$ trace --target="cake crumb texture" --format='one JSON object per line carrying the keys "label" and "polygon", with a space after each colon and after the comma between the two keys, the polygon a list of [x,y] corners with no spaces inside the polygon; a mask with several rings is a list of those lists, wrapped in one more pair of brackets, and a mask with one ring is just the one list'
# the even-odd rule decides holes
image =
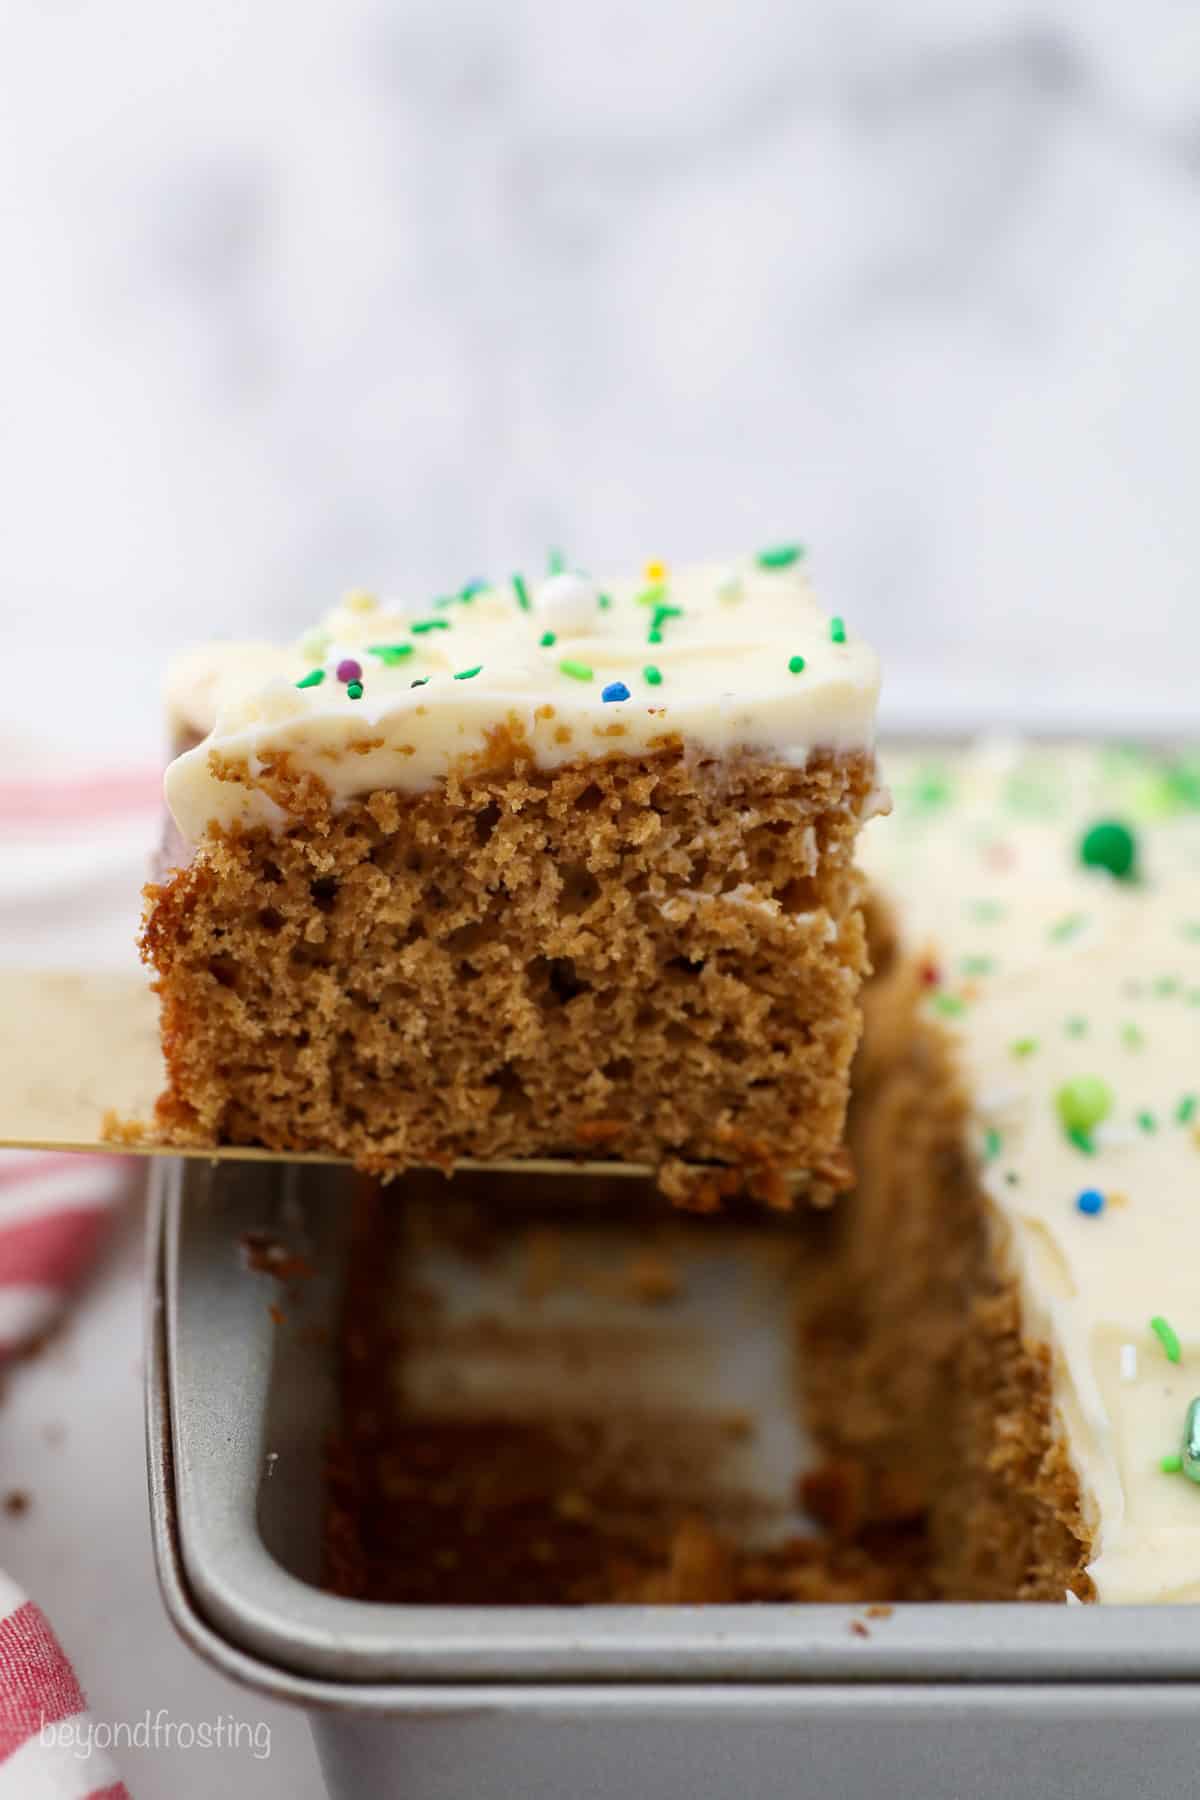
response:
{"label": "cake crumb texture", "polygon": [[376,1172],[456,1159],[587,1153],[657,1163],[677,1157],[751,1166],[764,1197],[781,1204],[780,1171],[820,1166],[839,1155],[866,953],[852,843],[874,779],[870,755],[817,755],[796,769],[744,757],[704,760],[674,744],[644,758],[613,757],[547,770],[533,765],[517,740],[495,740],[488,758],[425,792],[378,791],[335,810],[311,774],[292,781],[285,763],[254,778],[287,800],[288,825],[207,835],[188,864],[148,891],[141,951],[157,972],[169,1086],[157,1105],[157,1124],[171,1142],[260,1144],[277,1151],[329,1151]]}

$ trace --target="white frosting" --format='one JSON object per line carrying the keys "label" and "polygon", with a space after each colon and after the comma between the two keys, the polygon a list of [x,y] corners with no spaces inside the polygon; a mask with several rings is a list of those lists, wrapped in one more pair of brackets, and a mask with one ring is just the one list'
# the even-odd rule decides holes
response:
{"label": "white frosting", "polygon": [[[898,908],[912,944],[928,944],[941,977],[926,1003],[958,1038],[974,1097],[975,1136],[983,1182],[993,1206],[996,1255],[1019,1277],[1026,1333],[1052,1350],[1058,1420],[1096,1540],[1090,1572],[1101,1601],[1200,1600],[1200,1485],[1160,1469],[1161,1458],[1179,1451],[1187,1405],[1200,1389],[1200,766],[1071,745],[998,757],[993,747],[960,758],[895,756],[884,761],[897,795],[894,815],[864,833],[864,861]],[[1119,881],[1081,866],[1077,848],[1086,829],[1100,819],[1121,819],[1137,834],[1139,882]],[[1112,1093],[1112,1111],[1092,1133],[1093,1155],[1071,1142],[1055,1101],[1061,1087],[1082,1077],[1099,1077]],[[1165,1317],[1182,1341],[1182,1360],[1171,1364],[1148,1322]],[[1085,1189],[1104,1195],[1103,1211],[1089,1217],[1075,1203]]]}
{"label": "white frosting", "polygon": [[[745,749],[795,767],[816,750],[844,752],[870,747],[879,682],[877,658],[851,631],[841,633],[821,611],[800,566],[764,567],[751,558],[734,571],[702,567],[603,586],[571,571],[528,585],[525,608],[512,582],[420,608],[352,595],[296,648],[220,646],[191,654],[172,670],[167,696],[175,724],[210,734],[202,744],[177,758],[166,774],[167,803],[185,839],[197,841],[209,825],[278,824],[281,814],[254,782],[263,765],[285,753],[293,771],[316,773],[338,804],[381,787],[420,791],[486,748],[489,736],[503,727],[521,734],[538,765],[552,767],[583,758],[644,754],[673,739],[715,756]],[[361,663],[363,692],[357,699],[334,671],[346,657]],[[630,697],[604,701],[604,689],[621,682]],[[318,666],[326,671],[318,686],[295,685]],[[249,772],[249,781],[228,779],[234,766]],[[394,646],[384,658],[370,646]]]}

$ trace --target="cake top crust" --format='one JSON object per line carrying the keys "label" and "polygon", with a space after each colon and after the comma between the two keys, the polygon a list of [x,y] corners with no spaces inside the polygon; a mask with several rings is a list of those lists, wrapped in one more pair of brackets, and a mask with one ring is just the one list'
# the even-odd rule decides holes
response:
{"label": "cake top crust", "polygon": [[992,1240],[1000,1266],[1017,1277],[1027,1337],[1050,1346],[1057,1424],[1076,1472],[1094,1548],[1088,1571],[1102,1602],[1200,1601],[1200,1457],[1185,1471],[1184,1442],[1190,1405],[1200,1396],[1200,858],[1200,758],[1077,745],[1031,746],[993,742],[960,755],[909,753],[883,759],[895,802],[892,818],[871,825],[861,841],[868,870],[898,908],[909,945],[926,956],[926,1009],[954,1034],[967,1081],[977,1172],[992,1205]]}
{"label": "cake top crust", "polygon": [[747,751],[787,765],[802,765],[813,751],[854,752],[871,747],[879,683],[876,655],[839,619],[824,615],[805,575],[800,547],[784,545],[724,566],[694,566],[676,572],[651,563],[638,578],[605,583],[565,568],[537,582],[518,576],[497,584],[473,583],[421,607],[353,592],[295,646],[217,644],[180,657],[167,678],[167,704],[174,731],[205,739],[172,762],[166,777],[167,803],[184,838],[196,842],[209,826],[279,825],[286,816],[256,783],[257,773],[285,757],[292,772],[316,774],[338,804],[381,787],[420,791],[483,755],[497,731],[519,741],[538,765],[648,752],[681,741],[708,755]]}

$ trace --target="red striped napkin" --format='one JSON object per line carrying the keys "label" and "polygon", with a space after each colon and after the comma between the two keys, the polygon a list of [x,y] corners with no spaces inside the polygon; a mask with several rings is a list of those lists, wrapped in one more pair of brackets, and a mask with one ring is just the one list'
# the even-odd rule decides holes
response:
{"label": "red striped napkin", "polygon": [[[88,770],[49,780],[0,780],[0,953],[8,961],[48,967],[127,966],[136,923],[139,889],[161,829],[161,780],[156,770],[104,774]],[[143,1173],[132,1159],[0,1152],[0,1359],[19,1357],[50,1332],[84,1284],[120,1207]],[[93,1739],[83,1689],[41,1610],[6,1575],[0,1574],[0,1800],[128,1800],[126,1787]],[[86,1759],[78,1753],[82,1740],[90,1745]]]}

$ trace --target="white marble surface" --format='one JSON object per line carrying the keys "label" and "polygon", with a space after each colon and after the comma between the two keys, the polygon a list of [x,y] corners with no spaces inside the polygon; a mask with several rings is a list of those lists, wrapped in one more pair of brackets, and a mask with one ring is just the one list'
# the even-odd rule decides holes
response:
{"label": "white marble surface", "polygon": [[[1200,12],[1187,0],[864,0],[794,6],[787,0],[691,0],[584,7],[565,0],[255,0],[179,7],[138,0],[7,0],[0,36],[0,609],[7,646],[0,751],[11,766],[36,724],[111,761],[156,753],[158,665],[184,639],[294,626],[353,581],[424,593],[475,575],[532,565],[551,542],[591,565],[712,553],[799,533],[812,544],[821,583],[887,657],[892,717],[1086,718],[1101,725],[1193,717],[1200,552]],[[0,1422],[4,1467],[35,1494],[26,1519],[0,1522],[0,1558],[51,1610],[104,1719],[167,1704],[177,1718],[263,1714],[175,1644],[157,1604],[146,1536],[137,1387],[137,1242],[127,1239],[58,1352],[12,1378]],[[318,1790],[301,1723],[272,1710],[273,1756],[220,1769],[238,1795],[306,1799]],[[214,1763],[141,1754],[127,1769],[144,1800],[212,1793]]]}
{"label": "white marble surface", "polygon": [[534,562],[548,542],[593,565],[659,553],[674,559],[802,533],[839,608],[880,641],[896,703],[985,681],[995,707],[1104,704],[1186,711],[1200,628],[1195,600],[1200,518],[1193,494],[1200,422],[1200,15],[1187,0],[826,1],[698,0],[586,7],[558,1],[215,0],[201,8],[8,0],[0,74],[0,227],[3,231],[0,590],[10,633],[40,643],[50,607],[78,642],[170,648],[186,637],[295,621],[353,580],[429,592],[451,581]]}

